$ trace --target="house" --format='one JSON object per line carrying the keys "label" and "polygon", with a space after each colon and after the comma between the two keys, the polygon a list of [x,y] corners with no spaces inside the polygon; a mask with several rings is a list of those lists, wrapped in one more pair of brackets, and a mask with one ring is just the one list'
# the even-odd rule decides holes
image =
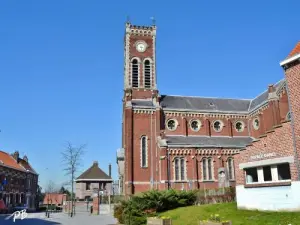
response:
{"label": "house", "polygon": [[107,175],[104,171],[99,168],[98,163],[96,160],[91,167],[84,172],[75,180],[76,184],[76,191],[75,195],[78,200],[87,200],[91,199],[96,193],[104,194],[102,195],[112,194],[112,188],[111,183],[112,185],[113,180],[111,177],[111,166],[109,163],[109,175]]}
{"label": "house", "polygon": [[36,199],[38,180],[38,175],[35,171],[30,164],[27,155],[22,158],[19,157],[19,153],[20,152],[16,151],[12,154],[2,151],[0,151],[0,199],[4,199],[3,200],[6,206],[14,207],[17,206],[26,206],[30,210],[35,210],[36,206]]}

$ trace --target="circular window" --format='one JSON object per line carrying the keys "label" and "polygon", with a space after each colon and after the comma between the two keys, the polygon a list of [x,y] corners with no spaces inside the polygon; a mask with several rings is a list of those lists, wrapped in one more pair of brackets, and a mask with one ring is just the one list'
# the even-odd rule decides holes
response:
{"label": "circular window", "polygon": [[223,122],[219,120],[218,120],[213,123],[213,127],[215,131],[220,132],[223,128]]}
{"label": "circular window", "polygon": [[256,131],[257,129],[258,131],[260,124],[259,118],[255,118],[253,121],[253,127]]}
{"label": "circular window", "polygon": [[166,124],[168,129],[172,131],[176,130],[178,124],[176,120],[174,119],[170,119],[166,122],[168,123]]}
{"label": "circular window", "polygon": [[201,122],[198,120],[192,120],[191,119],[190,126],[193,131],[199,131],[201,127]]}
{"label": "circular window", "polygon": [[245,128],[244,122],[240,121],[238,121],[235,123],[235,127],[236,131],[241,132],[244,130],[244,126]]}

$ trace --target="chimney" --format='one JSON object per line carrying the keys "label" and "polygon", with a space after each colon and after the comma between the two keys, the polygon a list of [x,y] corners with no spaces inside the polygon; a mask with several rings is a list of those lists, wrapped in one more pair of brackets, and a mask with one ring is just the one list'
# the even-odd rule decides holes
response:
{"label": "chimney", "polygon": [[15,151],[12,156],[13,156],[13,157],[17,162],[19,158],[19,152],[17,151]]}
{"label": "chimney", "polygon": [[109,177],[111,177],[111,164],[109,164]]}
{"label": "chimney", "polygon": [[268,93],[273,93],[275,90],[275,88],[273,84],[270,84],[268,87]]}
{"label": "chimney", "polygon": [[24,161],[28,162],[28,158],[25,154],[23,158]]}
{"label": "chimney", "polygon": [[93,166],[98,166],[98,161],[94,161],[93,164]]}

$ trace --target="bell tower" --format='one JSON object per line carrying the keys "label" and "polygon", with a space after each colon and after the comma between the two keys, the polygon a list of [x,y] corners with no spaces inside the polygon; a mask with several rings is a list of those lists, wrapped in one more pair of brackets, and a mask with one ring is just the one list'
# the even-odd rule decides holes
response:
{"label": "bell tower", "polygon": [[126,24],[126,30],[124,43],[125,47],[124,52],[125,58],[124,67],[124,88],[125,92],[130,91],[133,99],[144,99],[151,98],[153,93],[157,91],[156,78],[156,59],[155,55],[156,47],[156,25],[148,26],[140,26],[132,25],[129,21]]}

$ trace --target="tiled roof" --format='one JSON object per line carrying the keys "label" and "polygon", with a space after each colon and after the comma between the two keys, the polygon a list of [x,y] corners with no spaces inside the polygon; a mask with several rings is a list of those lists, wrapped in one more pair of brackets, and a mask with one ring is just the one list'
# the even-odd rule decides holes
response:
{"label": "tiled roof", "polygon": [[235,137],[213,136],[209,137],[207,136],[166,136],[167,144],[169,146],[174,146],[205,147],[214,147],[235,148],[241,148],[252,142],[254,140],[250,137]]}
{"label": "tiled roof", "polygon": [[3,151],[0,151],[0,165],[6,166],[11,168],[21,170],[25,172],[31,172],[35,174],[37,174],[36,172],[27,161],[23,160],[25,159],[18,158],[18,161],[11,155],[10,154]]}
{"label": "tiled roof", "polygon": [[77,180],[83,179],[87,180],[89,179],[94,180],[92,179],[107,180],[111,180],[112,182],[112,178],[109,176],[103,171],[98,167],[98,162],[94,162],[93,165],[78,177]]}
{"label": "tiled roof", "polygon": [[211,98],[199,97],[174,96],[166,95],[162,95],[161,102],[161,106],[166,109],[175,109],[179,110],[181,109],[188,110],[207,111],[214,112],[212,111],[221,112],[248,112],[249,105],[251,101],[252,100],[234,99]]}
{"label": "tiled roof", "polygon": [[0,165],[6,166],[16,169],[20,170],[24,170],[25,172],[25,170],[22,166],[18,164],[16,160],[9,154],[5,152],[1,151],[0,152]]}
{"label": "tiled roof", "polygon": [[292,50],[288,56],[289,57],[293,56],[300,53],[300,40],[296,45],[294,49]]}
{"label": "tiled roof", "polygon": [[[65,194],[53,193],[47,193],[44,198],[43,203],[44,204],[56,204],[56,205],[60,204],[62,205],[63,203]],[[65,198],[66,201],[66,196]]]}

